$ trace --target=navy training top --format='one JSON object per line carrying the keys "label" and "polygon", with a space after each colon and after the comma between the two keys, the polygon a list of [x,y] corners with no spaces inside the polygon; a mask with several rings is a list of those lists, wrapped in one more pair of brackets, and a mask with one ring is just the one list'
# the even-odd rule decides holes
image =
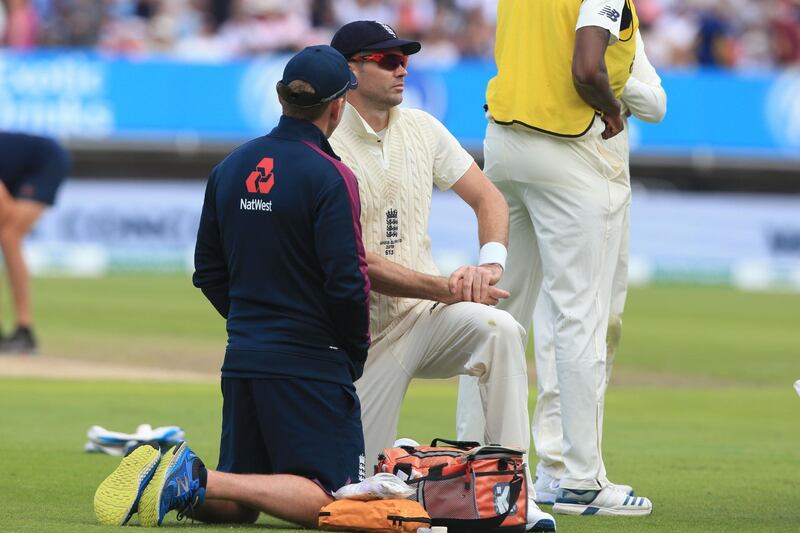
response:
{"label": "navy training top", "polygon": [[284,116],[270,133],[238,147],[213,169],[208,181],[197,238],[193,282],[227,320],[228,343],[222,370],[222,377],[258,377],[289,376],[350,384],[361,376],[369,345],[369,282],[360,224],[360,203],[355,175],[335,155],[326,138],[314,124]]}

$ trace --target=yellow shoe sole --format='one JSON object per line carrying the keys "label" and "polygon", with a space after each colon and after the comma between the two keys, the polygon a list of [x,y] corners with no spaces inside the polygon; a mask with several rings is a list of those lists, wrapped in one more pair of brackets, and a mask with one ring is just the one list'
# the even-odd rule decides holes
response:
{"label": "yellow shoe sole", "polygon": [[96,491],[94,499],[94,509],[96,518],[101,524],[120,526],[125,525],[136,511],[139,500],[159,463],[160,457],[159,450],[149,445],[144,445],[137,448],[121,461],[120,465],[100,484]]}
{"label": "yellow shoe sole", "polygon": [[170,468],[174,464],[176,457],[184,448],[182,443],[168,450],[163,456],[153,476],[151,482],[144,488],[139,505],[139,521],[141,526],[148,527],[156,527],[160,526],[163,520],[164,516],[160,516],[161,497],[164,486],[165,478]]}

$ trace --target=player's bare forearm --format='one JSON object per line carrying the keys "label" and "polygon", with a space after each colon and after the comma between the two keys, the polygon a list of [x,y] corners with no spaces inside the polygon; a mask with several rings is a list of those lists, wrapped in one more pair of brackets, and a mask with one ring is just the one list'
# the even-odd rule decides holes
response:
{"label": "player's bare forearm", "polygon": [[492,192],[485,197],[475,208],[475,212],[478,223],[478,236],[481,245],[491,242],[498,242],[506,246],[508,243],[509,221],[509,215],[507,203],[501,193],[492,185]]}
{"label": "player's bare forearm", "polygon": [[583,100],[589,105],[607,115],[620,115],[620,104],[614,95],[609,83],[608,75],[605,63],[605,54],[608,44],[609,30],[591,25],[577,29],[572,66],[572,74],[574,87]]}
{"label": "player's bare forearm", "polygon": [[478,222],[479,240],[481,245],[490,242],[497,242],[507,245],[508,241],[509,213],[507,204],[502,194],[484,174],[474,162],[461,178],[453,185],[453,189],[474,211]]}
{"label": "player's bare forearm", "polygon": [[368,273],[373,291],[390,296],[423,299],[450,303],[453,297],[448,286],[448,279],[443,277],[424,274],[408,268],[387,259],[376,253],[367,252]]}

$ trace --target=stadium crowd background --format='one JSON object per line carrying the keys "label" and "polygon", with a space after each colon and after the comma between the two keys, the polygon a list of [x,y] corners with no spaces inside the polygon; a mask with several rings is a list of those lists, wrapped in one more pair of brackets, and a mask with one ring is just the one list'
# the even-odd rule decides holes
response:
{"label": "stadium crowd background", "polygon": [[[93,48],[107,54],[132,56],[161,55],[187,60],[226,61],[257,55],[298,50],[309,44],[327,42],[337,27],[353,19],[372,19],[387,22],[404,36],[422,40],[425,46],[417,61],[443,66],[468,58],[492,58],[496,0],[253,0],[4,0],[0,5],[0,26],[4,47],[15,49],[80,47]],[[800,64],[800,0],[636,0],[649,57],[657,67],[713,66],[730,69],[771,69]]]}

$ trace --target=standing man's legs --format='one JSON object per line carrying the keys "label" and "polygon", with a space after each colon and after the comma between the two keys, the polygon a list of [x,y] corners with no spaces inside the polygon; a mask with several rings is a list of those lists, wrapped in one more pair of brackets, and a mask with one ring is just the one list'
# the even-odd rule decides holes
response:
{"label": "standing man's legs", "polygon": [[45,209],[54,203],[57,191],[69,169],[69,158],[65,150],[57,143],[49,138],[21,134],[1,133],[0,138],[0,155],[4,158],[0,171],[9,174],[4,176],[9,182],[8,188],[0,182],[0,248],[3,254],[16,315],[17,329],[11,337],[0,343],[0,349],[4,352],[33,353],[37,349],[31,329],[33,319],[30,292],[30,281],[22,250],[23,241]]}
{"label": "standing man's legs", "polygon": [[[628,283],[629,250],[630,232],[630,211],[632,198],[630,194],[623,208],[620,245],[614,272],[610,297],[609,325],[607,337],[607,368],[606,383],[608,384],[618,348],[621,340],[622,330],[622,316],[627,295]],[[616,136],[609,140],[609,147],[621,156],[625,162],[622,174],[619,179],[630,188],[629,133],[626,122],[626,128]]]}
{"label": "standing man's legs", "polygon": [[[534,333],[544,330],[551,332],[558,387],[549,397],[560,400],[564,441],[563,453],[565,468],[564,486],[577,489],[600,489],[602,465],[600,446],[601,395],[605,378],[605,338],[608,315],[608,296],[619,240],[619,207],[629,192],[611,183],[622,166],[608,164],[596,145],[576,141],[568,142],[506,128],[506,159],[510,167],[508,171],[529,191],[524,197],[535,228],[543,264],[543,282],[537,305],[544,305],[539,316],[543,316],[542,324],[535,324]],[[537,350],[543,351],[537,338]],[[543,393],[549,392],[540,390],[540,405]]]}
{"label": "standing man's legs", "polygon": [[601,449],[602,397],[605,387],[606,339],[611,281],[620,240],[620,207],[629,190],[617,186],[580,161],[577,167],[561,173],[576,189],[545,183],[543,187],[533,186],[539,194],[531,195],[530,209],[541,245],[544,268],[544,280],[541,297],[542,313],[534,316],[542,320],[534,323],[534,332],[544,331],[544,340],[535,344],[542,353],[548,349],[551,336],[557,376],[558,390],[552,392],[552,398],[560,402],[562,420],[564,472],[561,485],[566,488],[597,490],[605,483]]}
{"label": "standing man's legs", "polygon": [[29,328],[32,323],[32,316],[29,275],[22,252],[22,245],[25,237],[46,208],[44,204],[35,201],[25,200],[15,200],[12,210],[0,228],[0,247],[3,253],[10,288],[15,310],[17,327]]}
{"label": "standing man's legs", "polygon": [[[525,286],[520,293],[512,293],[512,298],[502,302],[497,306],[511,313],[525,329],[530,327],[530,320],[524,322],[519,319],[532,313],[535,295],[539,288],[536,282],[529,284],[524,283],[532,276],[541,280],[541,266],[535,246],[530,246],[536,239],[528,211],[521,198],[517,195],[518,189],[514,182],[506,181],[495,181],[495,184],[504,195],[509,205],[510,218],[508,256],[503,277],[499,285],[505,289]],[[467,375],[461,375],[459,382],[459,390],[456,425],[458,440],[483,441],[485,430],[485,421],[481,404],[477,378]],[[487,172],[497,167],[490,167],[487,160]],[[534,441],[538,438],[534,430]],[[537,451],[539,446],[536,442]]]}

